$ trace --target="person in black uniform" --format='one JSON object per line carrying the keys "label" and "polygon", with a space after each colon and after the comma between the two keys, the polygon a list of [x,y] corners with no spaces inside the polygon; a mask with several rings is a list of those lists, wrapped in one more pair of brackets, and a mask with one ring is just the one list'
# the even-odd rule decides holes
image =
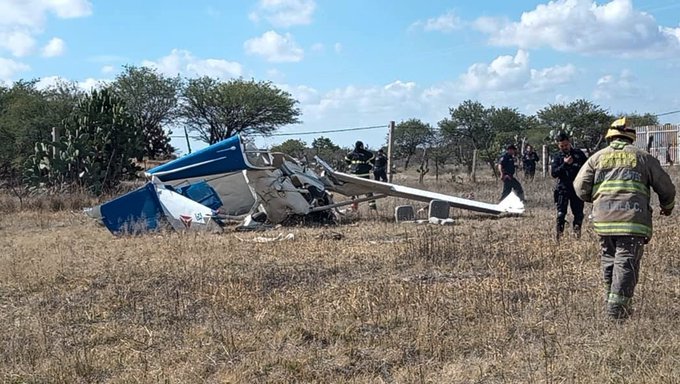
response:
{"label": "person in black uniform", "polygon": [[387,171],[387,158],[384,153],[383,149],[379,149],[377,155],[374,160],[374,167],[373,172],[375,180],[386,182],[388,181],[387,174],[386,169]]}
{"label": "person in black uniform", "polygon": [[564,231],[568,206],[570,206],[573,217],[573,231],[575,236],[579,238],[581,234],[581,228],[584,217],[584,203],[576,194],[574,188],[573,183],[580,169],[587,162],[587,157],[581,150],[573,148],[568,134],[564,133],[559,133],[555,140],[559,151],[552,159],[551,166],[551,176],[556,179],[556,183],[554,191],[554,200],[557,211],[556,234],[556,240],[560,239]]}
{"label": "person in black uniform", "polygon": [[[362,141],[356,141],[354,150],[348,153],[345,158],[345,162],[349,165],[351,173],[359,177],[370,179],[370,174],[373,167],[374,157],[373,152],[366,150]],[[370,200],[368,206],[372,209],[377,209],[375,200]],[[359,206],[355,203],[352,207],[356,210]],[[373,196],[373,193],[368,193],[367,197]]]}
{"label": "person in black uniform", "polygon": [[536,167],[537,162],[539,161],[539,157],[531,145],[527,145],[524,154],[522,158],[524,174],[527,179],[533,180],[535,175]]}
{"label": "person in black uniform", "polygon": [[497,164],[501,179],[503,182],[503,189],[501,197],[501,201],[506,197],[514,190],[521,201],[525,201],[523,187],[518,180],[514,177],[515,173],[515,161],[516,149],[515,145],[511,144],[506,146],[506,150],[499,159]]}

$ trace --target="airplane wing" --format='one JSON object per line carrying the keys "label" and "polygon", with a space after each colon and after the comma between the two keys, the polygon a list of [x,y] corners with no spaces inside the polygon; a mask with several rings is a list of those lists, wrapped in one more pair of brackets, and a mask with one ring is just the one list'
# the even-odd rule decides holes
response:
{"label": "airplane wing", "polygon": [[352,175],[336,171],[321,159],[316,157],[317,162],[324,168],[327,176],[333,183],[336,190],[340,193],[350,195],[358,195],[370,192],[391,196],[426,202],[434,200],[440,200],[448,202],[453,207],[484,213],[494,214],[509,213],[520,214],[524,212],[524,204],[513,192],[498,204],[491,204],[444,194],[400,185],[362,178]]}

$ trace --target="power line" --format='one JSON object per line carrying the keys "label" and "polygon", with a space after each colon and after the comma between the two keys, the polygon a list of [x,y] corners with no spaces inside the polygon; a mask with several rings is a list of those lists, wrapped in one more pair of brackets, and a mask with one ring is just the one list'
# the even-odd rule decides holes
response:
{"label": "power line", "polygon": [[369,130],[381,128],[387,128],[387,125],[381,125],[377,126],[373,126],[359,127],[339,129],[329,130],[324,130],[307,132],[287,133],[277,133],[265,135],[266,134],[256,134],[263,136],[296,136],[316,134],[329,133],[343,132],[354,131]]}
{"label": "power line", "polygon": [[658,117],[668,115],[679,113],[680,113],[680,110],[677,110],[673,111],[661,113],[654,115],[654,116]]}

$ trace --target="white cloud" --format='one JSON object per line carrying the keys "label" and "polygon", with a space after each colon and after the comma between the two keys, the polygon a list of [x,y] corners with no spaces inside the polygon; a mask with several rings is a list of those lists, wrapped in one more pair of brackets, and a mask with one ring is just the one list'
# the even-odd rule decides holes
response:
{"label": "white cloud", "polygon": [[111,65],[106,65],[101,68],[101,72],[104,74],[110,74],[114,72],[115,71],[115,67]]}
{"label": "white cloud", "polygon": [[559,85],[566,84],[573,80],[577,73],[578,72],[575,66],[571,64],[561,65],[540,69],[531,69],[530,74],[530,79],[525,87],[534,90],[549,90]]}
{"label": "white cloud", "polygon": [[257,10],[251,13],[249,17],[253,22],[258,22],[263,18],[276,27],[282,27],[284,28],[296,25],[307,25],[311,23],[313,14],[316,8],[316,4],[315,0],[259,0]]}
{"label": "white cloud", "polygon": [[20,30],[15,30],[3,31],[0,26],[0,48],[3,48],[10,52],[14,57],[23,57],[28,55],[34,50],[36,43],[32,33]]}
{"label": "white cloud", "polygon": [[515,56],[505,55],[497,57],[490,64],[482,63],[477,63],[470,66],[465,74],[460,76],[460,84],[463,89],[472,92],[496,91],[509,92],[520,90],[543,91],[554,89],[557,85],[564,84],[572,80],[577,72],[573,64],[561,65],[540,69],[530,68],[529,53],[520,49]]}
{"label": "white cloud", "polygon": [[23,63],[19,62],[13,60],[0,57],[0,81],[4,82],[8,82],[14,79],[14,76],[18,73],[29,70],[30,68],[29,66]]}
{"label": "white cloud", "polygon": [[339,43],[335,43],[334,47],[334,51],[338,54],[340,54],[341,53],[343,49],[343,45],[342,44],[338,42]]}
{"label": "white cloud", "polygon": [[143,61],[141,65],[158,69],[160,72],[170,76],[182,75],[191,76],[208,76],[223,79],[227,79],[241,76],[243,73],[243,68],[241,64],[237,62],[233,62],[220,59],[201,59],[194,57],[188,50],[173,49],[170,54],[155,61],[147,60]]}
{"label": "white cloud", "polygon": [[597,100],[608,100],[626,97],[631,98],[645,95],[643,87],[637,84],[637,79],[631,71],[627,70],[623,70],[620,74],[616,75],[608,74],[599,78],[593,92],[593,98]]}
{"label": "white cloud", "polygon": [[462,28],[463,24],[461,20],[452,10],[446,13],[435,18],[431,18],[425,21],[419,20],[413,23],[410,27],[410,29],[421,29],[421,27],[424,31],[428,31],[450,32],[454,30]]}
{"label": "white cloud", "polygon": [[519,49],[515,57],[507,55],[498,57],[489,64],[483,63],[476,63],[469,67],[466,73],[461,76],[461,83],[464,88],[469,91],[492,90],[500,90],[508,88],[515,88],[521,86],[526,82],[529,71],[529,56],[527,52]]}
{"label": "white cloud", "polygon": [[325,49],[325,47],[323,43],[316,43],[312,45],[310,49],[314,52],[323,52]]}
{"label": "white cloud", "polygon": [[660,27],[652,15],[633,8],[632,0],[612,0],[604,4],[599,4],[590,0],[555,0],[545,4],[540,4],[532,11],[524,12],[518,22],[511,22],[501,19],[479,18],[474,25],[481,31],[490,34],[490,43],[503,46],[516,46],[523,49],[550,47],[558,51],[617,55],[621,57],[672,57],[680,54],[680,28]]}
{"label": "white cloud", "polygon": [[63,40],[59,38],[53,38],[43,47],[42,54],[45,57],[54,57],[59,56],[63,54],[65,50],[65,44]]}
{"label": "white cloud", "polygon": [[74,83],[77,87],[83,91],[89,92],[93,89],[99,89],[103,87],[112,82],[112,80],[103,78],[99,79],[91,78],[87,78],[81,81],[72,81],[59,76],[47,76],[40,79],[36,85],[37,89],[43,90],[48,88],[53,87],[61,83]]}
{"label": "white cloud", "polygon": [[31,54],[35,48],[35,37],[44,31],[48,14],[53,14],[63,19],[82,17],[90,15],[92,11],[92,3],[88,0],[33,0],[29,1],[3,0],[0,3],[0,48],[9,51],[13,56],[20,57]]}
{"label": "white cloud", "polygon": [[268,61],[273,62],[297,62],[303,59],[304,53],[303,49],[298,46],[289,32],[284,35],[280,35],[274,31],[267,31],[260,37],[247,40],[243,45],[247,53],[262,56]]}

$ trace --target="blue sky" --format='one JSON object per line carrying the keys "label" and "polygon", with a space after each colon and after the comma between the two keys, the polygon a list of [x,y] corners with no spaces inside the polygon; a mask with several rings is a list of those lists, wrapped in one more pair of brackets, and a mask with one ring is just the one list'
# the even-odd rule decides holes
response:
{"label": "blue sky", "polygon": [[[378,125],[416,117],[433,125],[448,115],[448,110],[467,99],[478,100],[488,106],[509,106],[529,115],[548,105],[586,98],[613,112],[661,113],[680,109],[680,2],[669,0],[608,0],[501,1],[275,0],[110,1],[98,0],[0,0],[0,82],[8,84],[19,79],[40,78],[46,87],[58,77],[77,82],[85,89],[114,78],[124,64],[151,66],[168,75],[200,76],[206,75],[224,79],[239,77],[267,80],[291,93],[300,103],[303,123],[282,128],[282,134]],[[359,138],[375,148],[384,142],[386,130],[378,130],[325,134],[337,143],[348,146]],[[278,136],[255,141],[261,146],[271,145],[291,137]],[[680,113],[661,117],[662,122],[680,123]],[[172,142],[183,151],[186,147],[180,138]],[[300,135],[309,144],[315,135]]]}

